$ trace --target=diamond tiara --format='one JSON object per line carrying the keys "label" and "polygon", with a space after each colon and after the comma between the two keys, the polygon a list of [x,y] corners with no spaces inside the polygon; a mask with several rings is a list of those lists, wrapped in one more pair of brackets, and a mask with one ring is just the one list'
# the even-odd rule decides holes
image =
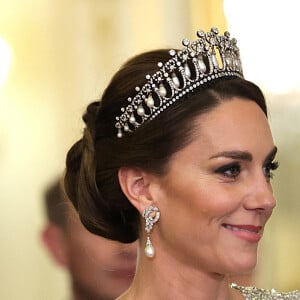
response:
{"label": "diamond tiara", "polygon": [[184,48],[180,50],[170,50],[169,53],[171,57],[166,63],[157,63],[159,70],[152,75],[146,75],[146,83],[141,87],[135,87],[136,94],[133,98],[129,97],[127,106],[121,108],[121,114],[116,119],[117,137],[120,138],[127,132],[132,132],[147,121],[152,120],[168,107],[184,96],[191,93],[200,86],[205,86],[207,83],[219,78],[237,76],[243,78],[242,66],[239,53],[239,49],[236,44],[236,39],[230,37],[230,33],[226,31],[223,35],[219,35],[218,28],[213,28],[208,33],[201,30],[197,32],[198,39],[191,42],[184,38],[182,42]]}

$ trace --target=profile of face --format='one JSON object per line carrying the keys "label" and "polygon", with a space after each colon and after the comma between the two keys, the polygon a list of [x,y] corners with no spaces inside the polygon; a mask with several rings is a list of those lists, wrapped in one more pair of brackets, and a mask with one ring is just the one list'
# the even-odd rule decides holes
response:
{"label": "profile of face", "polygon": [[[208,112],[196,117],[193,128],[191,142],[171,157],[166,174],[162,175],[147,174],[148,178],[148,195],[160,211],[161,217],[151,234],[151,238],[156,250],[156,259],[163,260],[176,258],[168,262],[184,272],[186,267],[200,269],[212,274],[231,274],[248,272],[256,265],[258,243],[262,236],[265,224],[271,215],[276,203],[273,196],[271,183],[272,171],[276,169],[277,165],[274,161],[276,150],[266,116],[261,109],[255,102],[237,98],[224,101]],[[148,205],[139,205],[140,211]]]}
{"label": "profile of face", "polygon": [[66,228],[64,231],[60,228],[56,228],[56,232],[46,238],[51,239],[56,241],[56,246],[58,250],[51,252],[55,252],[55,260],[69,270],[72,282],[74,293],[78,299],[101,299],[110,300],[114,299],[128,288],[133,278],[135,271],[137,243],[125,244],[100,237],[89,232],[82,224],[77,214],[74,209],[70,207],[70,213],[67,222]]}

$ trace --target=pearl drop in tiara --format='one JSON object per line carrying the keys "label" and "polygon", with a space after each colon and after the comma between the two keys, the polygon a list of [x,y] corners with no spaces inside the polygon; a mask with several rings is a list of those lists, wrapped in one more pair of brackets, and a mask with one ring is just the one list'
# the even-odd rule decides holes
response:
{"label": "pearl drop in tiara", "polygon": [[204,86],[208,83],[219,78],[237,76],[243,78],[242,66],[240,58],[239,49],[236,44],[236,39],[230,37],[230,33],[226,31],[223,35],[218,35],[218,28],[213,28],[208,33],[201,30],[197,32],[198,39],[191,42],[184,38],[182,42],[184,48],[180,50],[170,50],[169,53],[171,57],[166,63],[158,63],[159,70],[152,75],[146,75],[146,83],[141,87],[136,87],[136,94],[133,98],[129,97],[127,106],[121,108],[121,114],[116,119],[117,137],[122,138],[125,133],[134,131],[148,120],[152,120],[171,105],[186,95],[191,93],[200,86]]}

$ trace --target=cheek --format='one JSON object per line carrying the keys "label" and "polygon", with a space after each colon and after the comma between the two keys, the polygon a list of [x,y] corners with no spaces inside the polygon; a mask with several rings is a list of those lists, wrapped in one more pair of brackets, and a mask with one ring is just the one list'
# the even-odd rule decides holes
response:
{"label": "cheek", "polygon": [[207,203],[202,205],[206,205],[209,214],[209,210],[218,214],[226,214],[234,211],[238,209],[242,204],[243,200],[249,192],[248,187],[243,184],[236,182],[223,182],[214,180],[213,182],[208,182],[203,189],[199,192],[203,201]]}
{"label": "cheek", "polygon": [[[222,223],[222,218],[227,216],[236,211],[240,207],[242,195],[240,188],[236,185],[234,187],[230,184],[217,181],[215,178],[206,174],[200,174],[189,168],[188,172],[181,172],[177,169],[178,172],[172,172],[177,175],[169,177],[167,181],[163,182],[157,190],[156,198],[158,199],[158,206],[161,211],[162,227],[166,230],[171,227],[179,233],[184,234],[195,232],[203,232],[211,223]],[[181,170],[185,169],[181,166]]]}
{"label": "cheek", "polygon": [[210,192],[207,190],[204,191],[200,192],[194,197],[196,198],[191,199],[190,210],[190,215],[195,217],[197,220],[201,221],[201,220],[208,224],[212,222],[216,222],[223,217],[230,214],[237,209],[238,206],[236,202],[231,200],[233,199],[221,193],[215,192],[217,191]]}
{"label": "cheek", "polygon": [[161,212],[162,216],[168,224],[168,226],[175,226],[179,230],[187,231],[189,227],[199,225],[204,222],[207,223],[210,216],[214,216],[219,209],[219,207],[215,201],[211,201],[212,194],[205,192],[199,188],[195,188],[195,185],[187,186],[177,185],[172,188],[168,189],[166,193],[161,197],[159,207],[162,211]]}
{"label": "cheek", "polygon": [[239,208],[241,201],[241,195],[237,192],[233,192],[232,188],[228,189],[218,185],[208,183],[200,187],[192,183],[189,187],[173,189],[172,193],[168,195],[171,198],[174,215],[178,218],[182,220],[186,219],[188,223],[206,225],[212,222],[217,221],[223,217],[231,214]]}

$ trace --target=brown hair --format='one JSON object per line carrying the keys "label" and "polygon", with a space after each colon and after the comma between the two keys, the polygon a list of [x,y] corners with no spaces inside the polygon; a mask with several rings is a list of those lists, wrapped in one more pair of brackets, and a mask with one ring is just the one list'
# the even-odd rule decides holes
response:
{"label": "brown hair", "polygon": [[265,100],[261,90],[254,84],[241,78],[233,77],[216,80],[178,101],[153,120],[145,123],[132,133],[126,134],[121,139],[117,138],[117,131],[115,127],[115,117],[120,114],[121,107],[125,106],[128,97],[134,96],[134,87],[143,85],[146,74],[153,74],[157,69],[157,62],[164,62],[169,59],[168,50],[158,50],[141,54],[128,61],[115,75],[104,92],[101,101],[91,103],[88,107],[83,119],[86,125],[82,139],[73,145],[67,154],[65,184],[66,192],[78,211],[81,219],[86,228],[96,234],[122,242],[132,242],[138,238],[140,218],[138,212],[127,199],[121,190],[118,179],[118,169],[123,166],[136,167],[157,174],[164,174],[167,170],[170,157],[190,142],[192,136],[193,126],[195,117],[211,110],[222,102],[235,97],[256,102],[267,116],[267,110]]}

